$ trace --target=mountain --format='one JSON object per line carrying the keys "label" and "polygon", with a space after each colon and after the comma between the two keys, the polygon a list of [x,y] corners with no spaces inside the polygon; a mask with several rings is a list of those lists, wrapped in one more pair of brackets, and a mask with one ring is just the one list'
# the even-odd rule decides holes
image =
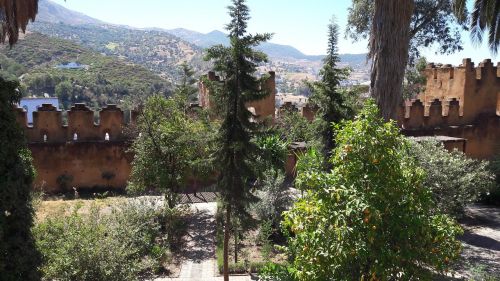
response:
{"label": "mountain", "polygon": [[[174,35],[200,47],[207,48],[213,45],[220,44],[227,46],[229,45],[229,40],[226,34],[220,31],[215,30],[205,34],[198,32],[189,30],[182,28],[175,29],[165,30]],[[267,54],[271,59],[293,59],[300,60],[319,61],[323,59],[325,55],[306,55],[294,47],[289,45],[285,45],[267,42],[258,47],[257,48]],[[340,54],[341,60],[343,63],[348,64],[360,65],[362,63],[366,62],[366,54]]]}
{"label": "mountain", "polygon": [[[176,29],[166,30],[168,32],[187,41],[203,48],[207,48],[213,45],[220,44],[227,46],[229,45],[229,40],[226,33],[216,30],[205,34],[181,28]],[[309,56],[304,54],[292,46],[272,43],[265,43],[258,47],[258,49],[266,53],[271,58],[282,58],[312,60],[319,60],[324,56]]]}
{"label": "mountain", "polygon": [[75,11],[70,10],[56,3],[49,0],[39,0],[38,5],[38,13],[36,17],[36,21],[41,21],[46,22],[57,23],[61,22],[63,23],[76,25],[85,24],[92,24],[96,25],[100,24],[104,24],[104,22]]}
{"label": "mountain", "polygon": [[142,99],[146,95],[157,93],[168,94],[171,90],[171,83],[142,66],[131,64],[118,58],[104,55],[66,40],[53,38],[37,33],[30,33],[20,39],[13,49],[5,46],[0,48],[0,62],[2,66],[0,73],[3,77],[13,78],[18,77],[21,82],[21,89],[24,95],[40,95],[44,93],[58,96],[65,107],[76,102],[85,102],[92,107],[99,107],[107,103],[115,103],[125,105],[131,105]]}
{"label": "mountain", "polygon": [[30,25],[30,30],[39,32],[49,36],[73,41],[78,44],[109,56],[116,56],[127,60],[136,64],[142,65],[172,82],[176,81],[180,74],[179,69],[179,65],[186,60],[197,72],[203,72],[208,70],[208,64],[203,61],[203,55],[202,48],[181,39],[167,32],[158,30],[145,30],[129,28],[123,26],[111,25],[73,25],[62,23],[36,22]]}
{"label": "mountain", "polygon": [[[206,34],[181,28],[167,30],[159,28],[140,29],[127,26],[109,24],[67,9],[48,0],[40,0],[41,6],[39,14],[35,23],[29,25],[28,29],[53,37],[68,40],[79,45],[107,56],[117,57],[124,61],[143,66],[170,82],[175,83],[180,77],[179,65],[183,62],[187,62],[195,71],[197,76],[206,73],[211,67],[211,63],[203,61],[204,49],[210,46],[218,44],[228,45],[229,41],[225,33],[215,30]],[[259,72],[266,72],[272,70],[276,72],[277,88],[284,92],[295,92],[303,83],[304,79],[313,80],[318,79],[318,73],[322,66],[322,56],[308,56],[291,46],[272,43],[264,43],[258,48],[268,54],[270,59],[268,63],[259,67]],[[341,56],[341,66],[349,66],[354,70],[350,78],[353,83],[363,82],[369,79],[369,69],[366,63],[366,54],[346,54]]]}

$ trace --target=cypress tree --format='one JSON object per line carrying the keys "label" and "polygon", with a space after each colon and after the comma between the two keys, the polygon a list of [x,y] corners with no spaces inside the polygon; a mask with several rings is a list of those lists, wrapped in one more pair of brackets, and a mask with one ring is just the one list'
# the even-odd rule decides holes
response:
{"label": "cypress tree", "polygon": [[260,34],[252,35],[247,33],[247,23],[250,18],[249,11],[244,0],[232,0],[232,5],[228,7],[231,22],[225,27],[229,31],[230,47],[219,45],[209,48],[206,59],[213,61],[215,70],[223,80],[217,87],[218,101],[222,103],[221,110],[222,123],[218,135],[218,149],[216,153],[215,160],[220,170],[218,185],[225,209],[224,230],[224,280],[228,281],[228,247],[231,228],[231,214],[237,214],[241,216],[247,215],[246,206],[257,199],[250,193],[251,183],[255,178],[255,167],[252,167],[252,161],[258,153],[258,147],[250,141],[259,126],[251,121],[253,114],[246,108],[245,103],[266,97],[269,93],[262,89],[263,79],[256,78],[254,74],[259,63],[267,61],[267,56],[263,53],[252,49],[271,38],[271,34]]}
{"label": "cypress tree", "polygon": [[324,59],[324,65],[320,72],[321,81],[311,83],[312,93],[311,102],[319,107],[319,111],[322,121],[319,127],[321,133],[325,163],[330,159],[332,151],[334,147],[334,133],[332,123],[338,123],[343,119],[351,117],[353,114],[352,109],[346,104],[345,99],[341,91],[340,86],[341,81],[347,79],[349,75],[349,68],[339,68],[340,58],[338,51],[338,44],[339,28],[333,17],[328,27],[328,42],[327,55]]}
{"label": "cypress tree", "polygon": [[31,186],[34,176],[34,169],[31,162],[31,155],[28,149],[21,129],[16,122],[16,118],[13,108],[13,104],[18,102],[21,96],[17,89],[19,83],[12,81],[6,81],[0,78],[0,195],[0,279],[5,281],[30,280],[40,280],[38,269],[40,256],[36,249],[31,230],[34,212],[31,202]]}

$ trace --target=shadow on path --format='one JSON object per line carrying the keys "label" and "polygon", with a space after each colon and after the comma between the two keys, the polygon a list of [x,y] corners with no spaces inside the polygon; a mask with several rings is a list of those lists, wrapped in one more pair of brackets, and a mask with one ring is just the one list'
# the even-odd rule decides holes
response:
{"label": "shadow on path", "polygon": [[214,214],[206,210],[198,210],[190,218],[188,224],[188,230],[181,254],[184,259],[198,263],[208,259],[215,258],[215,239],[216,231]]}

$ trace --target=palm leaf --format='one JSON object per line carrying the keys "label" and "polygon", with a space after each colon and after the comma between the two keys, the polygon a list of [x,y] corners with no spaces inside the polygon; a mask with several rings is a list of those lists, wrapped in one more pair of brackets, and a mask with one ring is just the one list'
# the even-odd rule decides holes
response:
{"label": "palm leaf", "polygon": [[38,11],[38,0],[0,0],[0,20],[1,26],[0,35],[0,39],[2,43],[8,38],[9,43],[12,47],[12,45],[17,42],[19,35],[19,30],[26,31],[26,27],[30,20],[33,22]]}

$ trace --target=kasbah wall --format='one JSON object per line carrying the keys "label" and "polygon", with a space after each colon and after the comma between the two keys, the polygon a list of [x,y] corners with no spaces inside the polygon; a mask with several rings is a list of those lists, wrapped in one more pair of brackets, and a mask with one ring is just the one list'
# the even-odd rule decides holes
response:
{"label": "kasbah wall", "polygon": [[[75,104],[68,112],[67,126],[63,124],[61,111],[49,104],[45,104],[33,113],[33,124],[28,127],[26,110],[19,108],[15,108],[18,122],[24,130],[33,159],[37,174],[34,184],[34,188],[43,188],[44,192],[49,193],[72,192],[74,188],[81,190],[98,188],[123,190],[126,186],[131,170],[131,163],[134,156],[128,151],[132,140],[124,134],[124,129],[130,125],[134,125],[137,119],[137,112],[131,111],[130,124],[125,123],[125,113],[115,105],[109,105],[98,112],[99,119],[98,123],[94,123],[94,112],[83,104]],[[263,86],[270,92],[269,96],[261,100],[248,104],[261,119],[274,118],[275,98],[275,75],[273,71]],[[209,101],[209,93],[201,88],[203,84],[200,84],[200,102],[203,107],[208,107],[203,101]],[[61,184],[64,178],[71,178],[71,181]],[[216,78],[215,74],[211,73],[209,77]]]}
{"label": "kasbah wall", "polygon": [[[16,109],[18,122],[24,128],[37,172],[35,187],[43,187],[45,192],[52,193],[71,191],[72,186],[81,189],[99,187],[111,189],[124,189],[130,174],[133,156],[128,150],[131,140],[126,137],[122,130],[129,125],[125,123],[124,112],[115,105],[108,105],[99,112],[99,123],[94,123],[94,112],[82,104],[75,104],[68,112],[68,125],[63,125],[62,112],[50,105],[43,105],[34,115],[33,125],[28,127],[26,112],[20,108]],[[465,139],[465,153],[474,158],[488,159],[498,152],[500,142],[500,62],[495,68],[489,60],[485,60],[476,68],[469,58],[464,60],[459,67],[429,65],[425,71],[427,78],[426,90],[415,99],[407,102],[399,109],[398,123],[405,135],[412,136],[445,136]],[[261,120],[275,117],[275,72],[270,72],[269,80],[263,85],[271,94],[265,99],[247,104]],[[295,163],[297,159],[296,151],[304,149],[299,145],[290,152],[286,165],[287,174],[293,176]],[[200,82],[200,107],[210,108],[209,92],[204,84]],[[312,121],[315,109],[307,107],[297,111]],[[67,190],[63,190],[59,179],[64,176],[71,176],[72,180],[67,186]],[[220,80],[213,72],[206,76],[213,81]],[[134,110],[130,119],[132,125],[137,121]],[[451,147],[461,142],[452,142],[447,147]]]}
{"label": "kasbah wall", "polygon": [[404,134],[410,136],[445,136],[465,139],[465,153],[472,158],[488,159],[500,152],[500,63],[495,67],[489,59],[482,61],[477,68],[470,59],[464,59],[461,65],[455,68],[450,65],[437,66],[429,63],[425,71],[427,79],[425,91],[414,100],[406,101],[399,111],[398,122],[402,129]]}
{"label": "kasbah wall", "polygon": [[[115,105],[109,105],[99,112],[99,124],[94,124],[94,112],[82,104],[75,104],[68,112],[68,120],[67,125],[63,125],[62,112],[51,105],[45,104],[34,113],[33,125],[28,127],[26,112],[21,108],[17,108],[17,121],[24,129],[32,155],[37,174],[34,184],[34,188],[43,188],[44,192],[51,193],[71,191],[73,187],[80,188],[125,188],[131,169],[131,163],[133,156],[128,151],[128,141],[123,134],[124,123],[124,112]],[[67,184],[62,184],[64,178],[72,178]],[[62,190],[65,185],[66,190]]]}

